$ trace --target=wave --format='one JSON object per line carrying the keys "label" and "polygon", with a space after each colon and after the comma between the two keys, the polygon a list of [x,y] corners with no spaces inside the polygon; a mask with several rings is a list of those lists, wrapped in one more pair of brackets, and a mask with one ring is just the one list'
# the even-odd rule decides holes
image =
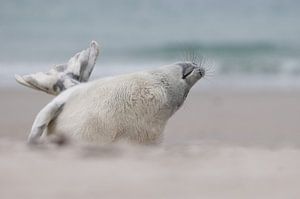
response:
{"label": "wave", "polygon": [[132,50],[132,53],[143,54],[148,56],[149,54],[153,55],[165,55],[172,54],[176,55],[181,54],[187,52],[196,52],[200,53],[219,54],[229,55],[230,54],[236,55],[237,54],[241,54],[272,53],[278,53],[282,51],[288,51],[286,50],[292,51],[292,49],[288,49],[287,47],[279,46],[275,44],[265,42],[233,43],[218,43],[208,44],[196,42],[187,42],[185,43],[179,42],[177,43],[168,43],[161,46],[151,47],[147,47],[140,49]]}

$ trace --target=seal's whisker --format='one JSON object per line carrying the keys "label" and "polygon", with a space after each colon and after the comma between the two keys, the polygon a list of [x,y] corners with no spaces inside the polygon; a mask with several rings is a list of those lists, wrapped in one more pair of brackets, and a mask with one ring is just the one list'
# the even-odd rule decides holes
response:
{"label": "seal's whisker", "polygon": [[213,65],[209,62],[206,61],[207,64],[204,64],[207,66],[204,67],[206,74],[207,75],[211,74],[215,74],[216,70],[215,72],[215,68],[213,68]]}
{"label": "seal's whisker", "polygon": [[211,77],[215,74],[215,70],[213,66],[212,62],[209,61],[205,56],[201,55],[200,51],[199,50],[187,49],[184,52],[184,61],[187,62],[191,62],[197,65],[197,67],[200,67],[204,69],[205,71],[205,76]]}
{"label": "seal's whisker", "polygon": [[203,67],[204,63],[205,63],[205,59],[204,56],[200,55],[198,55],[196,59],[196,63],[197,63],[199,67]]}
{"label": "seal's whisker", "polygon": [[188,49],[185,49],[184,54],[185,58],[184,59],[185,62],[190,60],[190,54]]}
{"label": "seal's whisker", "polygon": [[207,69],[207,72],[215,73],[217,71],[212,67],[211,67]]}
{"label": "seal's whisker", "polygon": [[212,75],[206,75],[203,77],[210,78],[214,78],[216,76]]}
{"label": "seal's whisker", "polygon": [[213,70],[205,70],[206,74],[215,74],[215,71]]}
{"label": "seal's whisker", "polygon": [[202,78],[209,81],[211,81],[211,79],[209,77],[205,76]]}
{"label": "seal's whisker", "polygon": [[192,50],[191,53],[191,60],[189,60],[193,63],[195,60],[195,51]]}
{"label": "seal's whisker", "polygon": [[184,54],[182,53],[178,56],[180,56],[180,60],[184,60],[185,62],[185,52]]}
{"label": "seal's whisker", "polygon": [[211,64],[207,64],[205,68],[206,71],[211,71],[212,67],[212,65]]}
{"label": "seal's whisker", "polygon": [[211,76],[215,77],[217,75],[214,73],[207,73],[207,76]]}
{"label": "seal's whisker", "polygon": [[209,69],[207,70],[206,68],[205,71],[208,75],[210,73],[211,74],[215,74],[217,72],[215,70]]}
{"label": "seal's whisker", "polygon": [[206,77],[204,77],[202,78],[210,84],[213,85],[214,83],[212,80],[214,79],[210,79]]}

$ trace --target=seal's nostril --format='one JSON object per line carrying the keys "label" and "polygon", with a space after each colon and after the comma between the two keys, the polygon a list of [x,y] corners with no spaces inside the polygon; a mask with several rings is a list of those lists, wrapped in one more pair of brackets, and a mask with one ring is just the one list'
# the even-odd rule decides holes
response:
{"label": "seal's nostril", "polygon": [[203,68],[201,68],[200,67],[199,72],[202,78],[205,74],[205,69]]}

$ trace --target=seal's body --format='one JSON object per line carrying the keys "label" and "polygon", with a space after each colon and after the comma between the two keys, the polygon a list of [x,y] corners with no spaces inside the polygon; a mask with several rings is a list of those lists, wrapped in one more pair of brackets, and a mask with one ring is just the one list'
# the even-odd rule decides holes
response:
{"label": "seal's body", "polygon": [[75,87],[68,97],[64,104],[63,109],[59,115],[52,121],[48,127],[48,134],[55,133],[70,135],[75,138],[97,143],[106,143],[116,141],[122,138],[141,143],[151,143],[159,141],[166,122],[176,108],[170,105],[170,97],[167,92],[165,87],[161,83],[159,79],[153,78],[153,75],[145,73],[135,73],[137,74],[126,75],[110,78],[101,79]]}
{"label": "seal's body", "polygon": [[[153,70],[105,78],[86,83],[79,82],[72,86],[62,88],[57,96],[39,112],[34,122],[28,139],[29,143],[37,143],[41,137],[46,139],[50,136],[63,135],[77,139],[93,143],[109,143],[125,139],[132,142],[141,143],[158,143],[161,139],[163,130],[168,120],[173,114],[183,103],[191,87],[205,74],[205,70],[199,64],[190,62],[183,62],[165,66]],[[69,64],[68,69],[79,68],[81,72],[79,73],[79,79],[87,72],[87,79],[95,62],[95,56],[84,56],[87,61],[91,60],[91,67],[86,67],[80,59],[76,59],[76,64]],[[27,78],[18,78],[17,81],[24,85],[31,85]],[[44,85],[57,85],[48,82],[44,77]],[[98,52],[97,48],[92,48],[92,46],[90,51]],[[59,82],[64,80],[63,76],[59,76]],[[38,85],[40,81],[36,81],[35,85]],[[97,52],[92,55],[98,55]]]}
{"label": "seal's body", "polygon": [[[186,82],[189,80],[198,80],[201,76],[201,71],[191,64],[187,64],[182,66],[175,64],[174,65],[166,66],[156,70],[112,77],[97,80],[74,87],[71,91],[65,90],[66,94],[62,93],[61,95],[66,97],[62,110],[58,116],[48,125],[47,134],[66,134],[78,139],[90,142],[99,143],[107,143],[125,139],[132,142],[145,143],[158,143],[161,139],[163,130],[168,120],[172,115],[183,103],[192,85]],[[182,79],[184,67],[191,67],[195,70],[188,78]]]}

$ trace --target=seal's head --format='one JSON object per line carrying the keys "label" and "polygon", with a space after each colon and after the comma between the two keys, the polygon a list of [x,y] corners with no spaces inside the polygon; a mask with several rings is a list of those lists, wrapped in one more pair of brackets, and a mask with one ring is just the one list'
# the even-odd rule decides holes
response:
{"label": "seal's head", "polygon": [[195,63],[191,62],[178,62],[173,64],[165,66],[159,69],[155,75],[158,76],[161,82],[164,86],[166,90],[168,95],[169,103],[172,107],[177,107],[173,110],[177,110],[183,103],[193,85],[205,75],[205,68],[200,64]]}
{"label": "seal's head", "polygon": [[178,88],[183,88],[188,90],[199,80],[203,77],[205,76],[205,68],[200,64],[195,63],[191,62],[177,62],[177,63],[165,66],[161,68],[163,72],[164,75],[166,75],[167,79],[172,82],[173,85]]}
{"label": "seal's head", "polygon": [[187,87],[191,88],[198,80],[205,76],[205,70],[199,63],[199,65],[195,63],[189,62],[181,62],[174,64],[178,67],[179,65],[179,69],[181,72],[181,78],[187,85]]}

